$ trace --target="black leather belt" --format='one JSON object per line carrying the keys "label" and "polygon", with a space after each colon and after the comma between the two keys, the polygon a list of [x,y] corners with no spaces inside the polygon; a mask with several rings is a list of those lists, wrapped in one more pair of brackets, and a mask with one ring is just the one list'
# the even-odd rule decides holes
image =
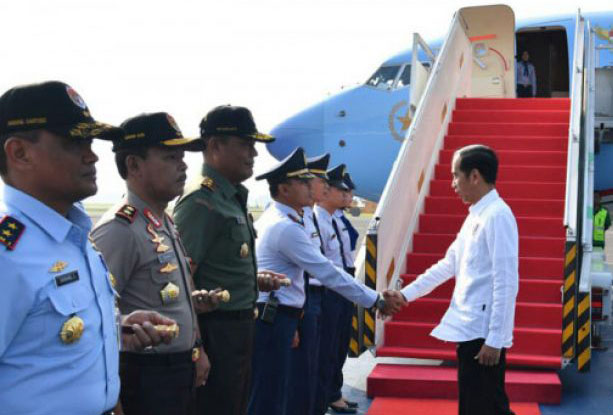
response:
{"label": "black leather belt", "polygon": [[102,415],[115,415],[114,410],[108,410],[110,411],[106,411],[101,414]]}
{"label": "black leather belt", "polygon": [[154,366],[173,366],[179,364],[192,363],[192,350],[190,349],[189,351],[173,353],[144,353],[122,352],[120,354],[120,358],[125,361],[143,366],[151,365]]}
{"label": "black leather belt", "polygon": [[[292,307],[281,304],[277,306],[277,312],[280,312],[297,319],[301,318],[303,314],[303,309],[301,308]],[[263,309],[265,304],[263,303],[257,303],[257,305],[259,312],[260,317],[263,313]]]}
{"label": "black leather belt", "polygon": [[326,288],[323,286],[313,285],[309,285],[309,291],[311,292],[318,293],[322,293],[324,292]]}
{"label": "black leather belt", "polygon": [[239,320],[254,319],[254,313],[253,309],[245,309],[243,310],[216,310],[206,313],[199,314],[199,319],[209,319],[232,320]]}

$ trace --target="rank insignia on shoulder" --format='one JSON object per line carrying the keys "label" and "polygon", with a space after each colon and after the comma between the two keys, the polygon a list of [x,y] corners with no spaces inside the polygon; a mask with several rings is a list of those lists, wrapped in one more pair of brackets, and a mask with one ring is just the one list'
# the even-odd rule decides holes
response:
{"label": "rank insignia on shoulder", "polygon": [[115,215],[120,218],[126,219],[129,223],[133,223],[135,219],[137,213],[137,209],[135,207],[128,204],[125,204],[117,211]]}
{"label": "rank insignia on shoulder", "polygon": [[294,222],[300,224],[298,225],[304,226],[304,224],[302,220],[298,218],[291,214],[286,215]]}
{"label": "rank insignia on shoulder", "polygon": [[201,187],[204,188],[209,189],[207,190],[214,191],[215,189],[215,184],[214,180],[210,177],[208,176],[204,176],[202,181],[201,183]]}
{"label": "rank insignia on shoulder", "polygon": [[0,222],[0,243],[4,245],[8,250],[12,251],[17,244],[22,234],[25,229],[25,225],[13,218],[9,216],[5,216]]}

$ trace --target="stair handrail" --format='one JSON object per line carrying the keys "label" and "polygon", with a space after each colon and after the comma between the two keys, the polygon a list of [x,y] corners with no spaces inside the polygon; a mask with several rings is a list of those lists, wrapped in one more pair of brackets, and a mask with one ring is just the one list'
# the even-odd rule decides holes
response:
{"label": "stair handrail", "polygon": [[[472,69],[471,50],[471,43],[460,21],[460,13],[456,12],[453,19],[416,110],[415,117],[408,130],[385,187],[369,228],[369,235],[377,234],[376,285],[379,291],[389,288],[397,288],[399,284],[400,270],[405,268],[406,254],[411,247],[413,234],[418,225],[419,216],[423,209],[425,197],[429,192],[429,186],[448,125],[458,96],[469,96]],[[383,324],[376,324],[375,346],[380,345],[383,337]],[[407,190],[399,193],[399,188]]]}
{"label": "stair handrail", "polygon": [[577,17],[573,53],[572,77],[570,118],[568,138],[566,176],[565,205],[563,223],[567,233],[567,241],[575,241],[578,233],[577,224],[577,198],[579,186],[579,168],[580,146],[581,122],[583,99],[584,45],[585,45],[584,32],[584,18],[578,13]]}
{"label": "stair handrail", "polygon": [[595,41],[594,34],[588,21],[587,27],[588,35],[587,43],[586,60],[587,66],[585,72],[585,103],[583,133],[583,139],[585,148],[583,160],[584,171],[582,207],[582,228],[581,237],[582,253],[583,257],[581,271],[579,275],[579,292],[591,292],[591,285],[590,272],[593,235],[593,213],[594,173],[595,169],[594,158],[594,129],[595,89]]}

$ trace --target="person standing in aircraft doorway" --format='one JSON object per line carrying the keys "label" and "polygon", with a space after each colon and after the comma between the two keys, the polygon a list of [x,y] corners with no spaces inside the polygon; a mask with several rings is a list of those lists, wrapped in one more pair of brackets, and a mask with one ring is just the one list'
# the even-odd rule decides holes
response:
{"label": "person standing in aircraft doorway", "polygon": [[515,218],[510,208],[500,197],[495,188],[498,165],[498,160],[494,150],[482,145],[471,145],[455,151],[452,164],[453,188],[465,203],[470,204],[469,213],[456,238],[447,250],[445,257],[432,266],[401,291],[409,303],[429,293],[455,275],[456,283],[450,305],[438,326],[430,334],[443,341],[455,342],[457,346],[459,403],[459,415],[512,415],[505,389],[505,372],[506,350],[512,346],[516,297],[518,290],[518,232]]}
{"label": "person standing in aircraft doorway", "polygon": [[527,50],[522,52],[521,59],[516,66],[516,83],[517,87],[516,89],[518,98],[531,98],[536,96],[537,85],[536,82],[536,77],[534,65],[529,60],[530,56]]}

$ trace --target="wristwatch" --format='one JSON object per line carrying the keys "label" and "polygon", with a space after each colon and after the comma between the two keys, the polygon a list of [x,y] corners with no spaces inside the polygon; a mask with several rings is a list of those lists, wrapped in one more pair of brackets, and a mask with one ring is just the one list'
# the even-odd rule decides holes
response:
{"label": "wristwatch", "polygon": [[378,293],[377,299],[373,307],[373,309],[376,309],[382,312],[385,308],[386,304],[386,302],[382,294],[380,293]]}

